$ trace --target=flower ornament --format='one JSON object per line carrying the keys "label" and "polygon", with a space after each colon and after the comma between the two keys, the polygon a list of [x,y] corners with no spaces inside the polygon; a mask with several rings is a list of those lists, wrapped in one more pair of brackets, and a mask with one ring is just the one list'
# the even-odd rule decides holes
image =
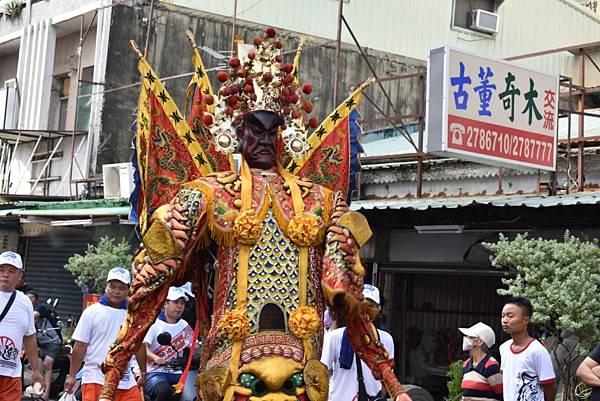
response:
{"label": "flower ornament", "polygon": [[287,236],[296,244],[303,247],[315,245],[319,242],[320,232],[318,221],[315,216],[306,214],[296,214],[289,221],[287,229]]}
{"label": "flower ornament", "polygon": [[293,335],[301,339],[307,339],[314,335],[319,326],[320,320],[316,310],[312,307],[304,306],[305,307],[300,307],[291,312],[288,322],[289,327]]}
{"label": "flower ornament", "polygon": [[235,308],[224,313],[218,323],[218,331],[227,338],[234,341],[241,341],[250,336],[250,326],[249,321],[246,315],[246,308]]}
{"label": "flower ornament", "polygon": [[260,222],[252,209],[249,209],[238,214],[234,221],[233,231],[236,239],[240,244],[247,245],[254,245],[258,240],[262,232],[262,226]]}

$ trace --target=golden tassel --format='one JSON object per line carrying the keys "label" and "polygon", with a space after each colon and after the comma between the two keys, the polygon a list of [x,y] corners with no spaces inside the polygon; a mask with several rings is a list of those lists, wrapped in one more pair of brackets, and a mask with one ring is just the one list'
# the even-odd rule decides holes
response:
{"label": "golden tassel", "polygon": [[234,386],[237,384],[237,380],[239,371],[239,362],[241,357],[241,353],[244,340],[237,340],[233,342],[232,349],[231,359],[230,363],[231,381],[231,385]]}
{"label": "golden tassel", "polygon": [[242,157],[241,174],[241,203],[242,201],[241,211],[246,211],[252,207],[252,177],[250,169],[246,161]]}
{"label": "golden tassel", "polygon": [[300,306],[307,306],[307,287],[308,265],[308,258],[309,256],[308,247],[300,247],[299,254],[299,276]]}
{"label": "golden tassel", "polygon": [[304,357],[305,361],[310,361],[313,357],[313,352],[311,338],[309,337],[310,338],[303,339]]}
{"label": "golden tassel", "polygon": [[[237,271],[236,304],[236,308],[245,308],[247,301],[248,269],[250,250],[250,245],[239,244],[238,264]],[[249,166],[244,159],[242,159],[241,174],[241,199],[242,203],[241,212],[248,210],[252,207],[252,178]],[[232,353],[230,362],[231,380],[232,387],[237,383],[239,364],[243,344],[243,340],[234,340],[232,348]]]}

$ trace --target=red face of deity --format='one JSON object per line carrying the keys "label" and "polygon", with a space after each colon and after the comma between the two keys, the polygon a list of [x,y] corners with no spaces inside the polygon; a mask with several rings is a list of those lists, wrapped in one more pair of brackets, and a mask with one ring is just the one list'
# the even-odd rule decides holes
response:
{"label": "red face of deity", "polygon": [[242,127],[242,154],[249,167],[266,170],[275,166],[277,159],[278,137],[278,129],[282,124],[282,120],[280,116],[272,112],[264,111],[251,113],[245,120]]}

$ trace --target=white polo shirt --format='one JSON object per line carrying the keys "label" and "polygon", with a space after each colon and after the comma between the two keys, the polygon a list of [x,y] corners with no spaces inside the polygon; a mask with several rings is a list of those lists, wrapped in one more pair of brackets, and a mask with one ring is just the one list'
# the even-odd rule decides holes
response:
{"label": "white polo shirt", "polygon": [[[116,340],[122,323],[125,319],[126,313],[126,309],[118,309],[98,303],[95,303],[85,309],[77,325],[72,337],[76,340],[87,344],[87,348],[84,360],[82,383],[85,384],[91,383],[104,384],[104,376],[101,370],[101,365],[109,351],[111,346]],[[132,365],[131,361],[119,383],[118,389],[128,389],[136,386],[136,382],[132,372]]]}
{"label": "white polo shirt", "polygon": [[[355,358],[350,369],[344,369],[340,367],[339,360],[342,339],[345,327],[327,332],[324,337],[324,342],[321,362],[325,364],[332,373],[329,385],[329,401],[356,401],[358,397],[358,386],[356,362]],[[382,390],[382,386],[381,382],[375,379],[367,365],[361,360],[365,388],[369,396],[375,396]],[[377,330],[379,334],[380,340],[388,354],[393,358],[394,352],[394,343],[390,334],[381,330]]]}
{"label": "white polo shirt", "polygon": [[[20,291],[16,291],[16,297],[11,307],[0,324],[0,376],[15,378],[16,377],[21,377],[21,371],[22,367],[19,354],[23,347],[23,337],[35,334],[36,332],[33,314],[33,307],[29,298]],[[4,310],[13,292],[8,292],[0,291],[0,313]]]}

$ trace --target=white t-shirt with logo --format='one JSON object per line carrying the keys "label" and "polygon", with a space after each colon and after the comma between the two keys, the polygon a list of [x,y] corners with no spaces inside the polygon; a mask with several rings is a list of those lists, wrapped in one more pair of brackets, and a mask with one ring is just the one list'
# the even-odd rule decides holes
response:
{"label": "white t-shirt with logo", "polygon": [[[185,320],[181,319],[177,322],[172,324],[159,319],[154,323],[150,328],[145,337],[143,342],[150,345],[152,352],[168,362],[177,360],[177,351],[181,357],[183,349],[191,346],[193,337],[193,331],[189,325]],[[148,364],[148,373],[155,372],[159,372],[181,374],[182,370],[174,370],[169,367],[157,365],[152,362]],[[168,332],[171,336],[171,346],[164,346],[159,344],[157,340],[158,335],[164,332]]]}
{"label": "white t-shirt with logo", "polygon": [[[109,351],[110,347],[116,340],[122,323],[125,319],[126,313],[126,309],[119,309],[97,303],[95,303],[84,310],[73,334],[72,338],[76,340],[87,344],[87,348],[84,360],[82,383],[85,384],[91,383],[104,384],[104,376],[100,367]],[[136,382],[132,372],[131,361],[117,387],[120,389],[128,389],[136,386]]]}
{"label": "white t-shirt with logo", "polygon": [[[325,334],[321,362],[325,364],[333,373],[330,379],[329,386],[329,395],[328,399],[331,401],[356,401],[358,397],[358,385],[356,363],[356,355],[349,370],[341,368],[339,361],[342,340],[345,327],[329,331]],[[382,386],[381,382],[375,379],[367,365],[361,360],[365,388],[369,396],[375,396],[382,390]],[[378,330],[380,341],[392,359],[394,355],[394,343],[390,334],[382,330]]]}
{"label": "white t-shirt with logo", "polygon": [[549,353],[540,342],[534,339],[521,351],[515,352],[512,347],[513,343],[512,339],[507,341],[500,346],[501,362],[501,368],[503,380],[503,396],[505,401],[544,401],[544,394],[542,385],[555,382],[555,375],[551,358]]}
{"label": "white t-shirt with logo", "polygon": [[[16,296],[12,305],[0,324],[0,376],[11,377],[21,377],[21,364],[19,354],[23,346],[23,336],[35,335],[36,331],[34,321],[32,304],[28,297],[19,291],[16,291]],[[4,310],[13,292],[8,292],[0,291],[0,313]]]}

